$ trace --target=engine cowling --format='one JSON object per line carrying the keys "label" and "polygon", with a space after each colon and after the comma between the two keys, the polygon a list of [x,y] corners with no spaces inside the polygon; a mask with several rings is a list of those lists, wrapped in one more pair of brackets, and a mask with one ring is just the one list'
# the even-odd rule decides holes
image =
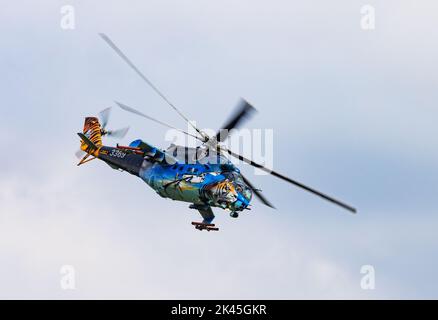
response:
{"label": "engine cowling", "polygon": [[130,147],[135,148],[139,148],[144,154],[144,156],[155,162],[164,162],[168,155],[163,151],[139,139],[138,140],[132,141],[129,146]]}

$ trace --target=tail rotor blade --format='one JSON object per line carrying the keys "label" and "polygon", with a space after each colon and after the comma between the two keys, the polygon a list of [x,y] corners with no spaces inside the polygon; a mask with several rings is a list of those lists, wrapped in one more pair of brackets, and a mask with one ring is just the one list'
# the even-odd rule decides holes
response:
{"label": "tail rotor blade", "polygon": [[129,127],[125,127],[125,128],[109,131],[108,130],[107,134],[109,137],[121,139],[125,137],[125,136],[129,130]]}
{"label": "tail rotor blade", "polygon": [[75,156],[79,159],[80,159],[86,154],[83,150],[79,149],[75,152]]}
{"label": "tail rotor blade", "polygon": [[99,118],[101,122],[101,125],[102,129],[105,129],[108,123],[111,111],[111,107],[109,107],[99,112]]}

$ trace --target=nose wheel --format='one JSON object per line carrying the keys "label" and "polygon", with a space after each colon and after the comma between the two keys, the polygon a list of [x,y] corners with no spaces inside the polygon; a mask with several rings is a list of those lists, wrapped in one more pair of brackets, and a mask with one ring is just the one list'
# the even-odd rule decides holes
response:
{"label": "nose wheel", "polygon": [[236,212],[231,212],[230,215],[230,217],[234,218],[238,218],[239,216],[240,215]]}

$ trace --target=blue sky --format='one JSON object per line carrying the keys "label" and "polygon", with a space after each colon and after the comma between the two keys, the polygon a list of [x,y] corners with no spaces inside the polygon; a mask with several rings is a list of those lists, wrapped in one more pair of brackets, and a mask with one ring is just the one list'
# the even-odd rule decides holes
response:
{"label": "blue sky", "polygon": [[[0,298],[352,298],[367,299],[390,298],[436,298],[437,238],[436,194],[438,190],[436,100],[438,46],[433,35],[438,25],[435,14],[438,4],[432,1],[374,1],[268,1],[131,1],[129,7],[123,1],[65,1],[7,1],[0,12],[2,113],[0,120],[0,140],[4,153],[0,161],[0,220]],[[94,115],[117,100],[136,107],[150,115],[184,128],[183,122],[96,36],[99,31],[108,34],[175,104],[202,127],[217,128],[226,119],[240,97],[246,97],[259,111],[247,127],[274,129],[274,169],[357,206],[359,213],[356,217],[270,176],[254,176],[250,167],[241,168],[278,208],[275,212],[255,201],[253,210],[235,221],[224,212],[216,211],[219,234],[195,232],[189,222],[199,219],[185,204],[159,198],[143,181],[97,162],[78,168],[74,154],[80,144],[75,133],[81,130],[84,116]],[[111,127],[132,126],[123,143],[139,138],[165,148],[165,129],[114,108]],[[360,27],[360,8],[367,2],[376,8],[376,30],[364,32]],[[67,264],[76,267],[76,290],[61,290],[59,267]],[[60,8],[67,3],[75,6],[76,29],[60,29]],[[361,265],[372,264],[376,271],[376,290],[361,290]],[[208,285],[193,281],[201,278],[208,280]]]}

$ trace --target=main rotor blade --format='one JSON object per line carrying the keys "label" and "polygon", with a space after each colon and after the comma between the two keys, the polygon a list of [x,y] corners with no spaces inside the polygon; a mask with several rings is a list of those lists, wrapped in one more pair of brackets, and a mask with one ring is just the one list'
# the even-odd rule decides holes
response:
{"label": "main rotor blade", "polygon": [[111,107],[109,107],[99,112],[99,114],[98,115],[101,122],[101,125],[102,129],[105,129],[106,125],[107,126],[109,118],[111,111]]}
{"label": "main rotor blade", "polygon": [[303,184],[299,182],[289,178],[281,174],[267,168],[262,165],[257,163],[238,154],[237,154],[230,150],[223,147],[219,149],[223,150],[232,156],[237,158],[253,166],[271,174],[274,176],[297,186],[324,199],[342,207],[347,210],[353,212],[351,213],[356,213],[356,209],[342,202],[322,193]]}
{"label": "main rotor blade", "polygon": [[151,117],[131,107],[119,102],[115,101],[115,102],[118,106],[124,110],[135,114],[150,120],[168,128],[176,130],[187,135],[195,138],[203,142],[204,140],[201,138],[177,128],[170,125],[161,121]]}
{"label": "main rotor blade", "polygon": [[251,116],[256,112],[256,109],[244,99],[241,99],[233,115],[224,125],[218,132],[216,135],[216,139],[218,142],[222,142],[226,140],[229,135],[230,130],[237,128],[241,125],[243,121]]}
{"label": "main rotor blade", "polygon": [[177,109],[160,90],[143,74],[129,59],[115,44],[108,36],[102,33],[99,33],[100,37],[124,60],[151,88],[172,108],[187,122],[205,139],[203,140],[208,140],[209,137],[190,122],[187,117],[186,117],[180,112],[178,108]]}
{"label": "main rotor blade", "polygon": [[259,190],[252,185],[248,179],[241,174],[241,176],[246,185],[248,186],[259,200],[267,206],[271,207],[271,208],[275,209],[275,207],[263,196]]}

